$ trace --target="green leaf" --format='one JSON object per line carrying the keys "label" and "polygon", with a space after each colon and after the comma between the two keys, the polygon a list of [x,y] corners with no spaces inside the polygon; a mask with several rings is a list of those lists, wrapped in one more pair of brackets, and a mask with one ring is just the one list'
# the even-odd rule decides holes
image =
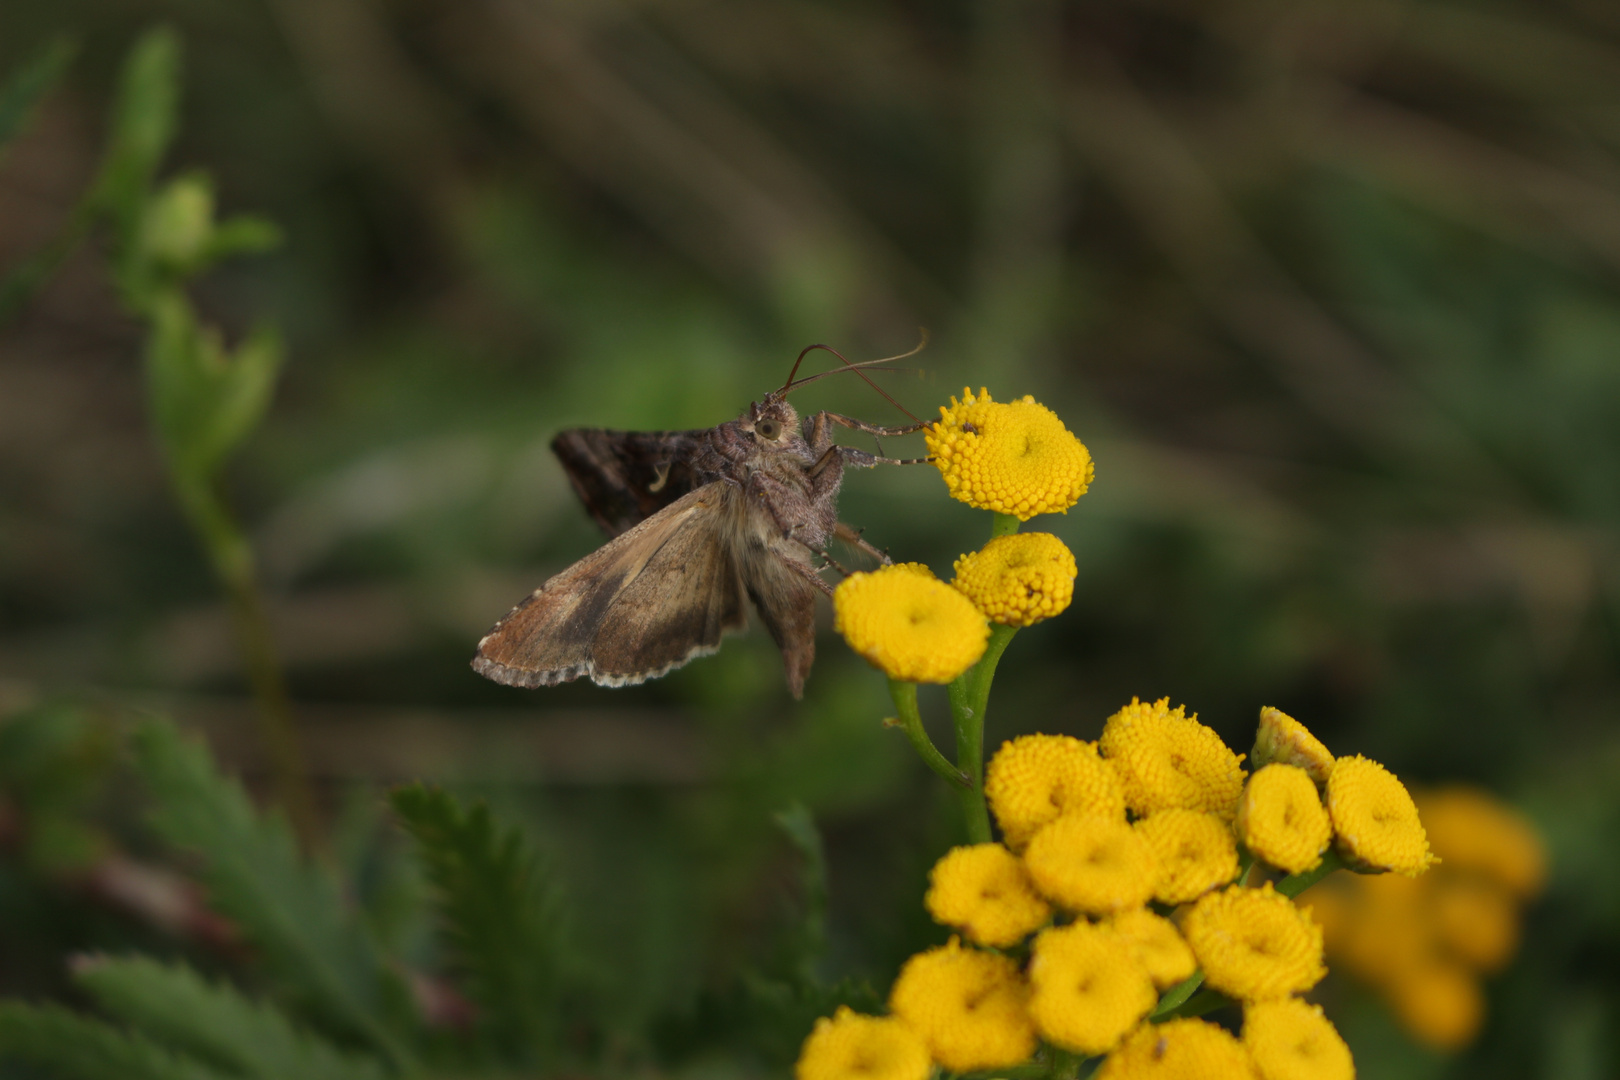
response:
{"label": "green leaf", "polygon": [[77,52],[77,44],[67,38],[57,38],[36,57],[11,76],[0,89],[0,151],[12,141],[26,125],[38,103],[44,98],[62,77]]}
{"label": "green leaf", "polygon": [[216,380],[208,414],[195,451],[205,469],[213,471],[233,449],[253,431],[264,417],[272,400],[284,356],[278,334],[272,328],[260,327],[249,336],[215,374]]}
{"label": "green leaf", "polygon": [[397,1068],[408,1066],[406,1052],[383,1021],[382,1004],[393,977],[383,969],[366,932],[343,904],[336,881],[302,859],[285,820],[277,813],[260,817],[239,784],[219,775],[203,747],[182,737],[171,723],[152,721],[140,725],[133,734],[139,770],[155,802],[151,823],[172,844],[201,854],[211,905],[237,923],[280,987],[331,1026],[364,1039],[388,1055]]}
{"label": "green leaf", "polygon": [[517,1064],[532,1065],[552,1054],[557,1032],[563,931],[557,894],[538,855],[528,848],[517,828],[502,829],[482,803],[464,811],[447,792],[418,785],[394,791],[391,803],[416,843],[428,880],[435,890],[446,937],[465,979],[468,996],[479,1005],[481,1023],[502,1052]]}
{"label": "green leaf", "polygon": [[0,1057],[21,1059],[69,1080],[224,1080],[229,1074],[218,1073],[191,1059],[173,1053],[136,1034],[126,1034],[103,1022],[82,1017],[56,1006],[39,1007],[13,1002],[0,1003]]}
{"label": "green leaf", "polygon": [[135,251],[141,219],[153,177],[172,140],[177,124],[180,77],[180,45],[178,37],[170,28],[160,27],[145,33],[132,49],[123,69],[110,121],[111,138],[96,189],[97,204],[113,217],[116,259],[123,266]]}
{"label": "green leaf", "polygon": [[384,1072],[376,1061],[349,1055],[295,1025],[284,1013],[269,1004],[253,1001],[226,983],[213,983],[183,964],[167,965],[149,958],[110,959],[97,957],[79,963],[74,978],[105,1009],[153,1039],[223,1069],[259,1080],[380,1080]]}

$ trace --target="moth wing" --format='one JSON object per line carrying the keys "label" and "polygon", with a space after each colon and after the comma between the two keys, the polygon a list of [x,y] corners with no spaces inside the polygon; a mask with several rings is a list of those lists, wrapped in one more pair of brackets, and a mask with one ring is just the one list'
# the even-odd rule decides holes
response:
{"label": "moth wing", "polygon": [[785,551],[768,549],[748,561],[744,567],[745,588],[763,623],[782,653],[789,689],[795,698],[802,698],[804,684],[813,663],[815,654],[815,623],[817,590],[803,573],[786,564],[793,556]]}
{"label": "moth wing", "polygon": [[572,429],[559,432],[550,447],[561,463],[579,499],[610,538],[619,535],[692,491],[697,484],[689,463],[704,431],[629,432],[605,429]]}
{"label": "moth wing", "polygon": [[664,674],[698,656],[716,652],[723,634],[746,626],[741,575],[726,541],[738,492],[728,483],[716,480],[687,494],[553,577],[498,622],[480,642],[472,666],[478,673],[503,684],[524,687],[548,686],[585,676],[601,686],[632,685]]}

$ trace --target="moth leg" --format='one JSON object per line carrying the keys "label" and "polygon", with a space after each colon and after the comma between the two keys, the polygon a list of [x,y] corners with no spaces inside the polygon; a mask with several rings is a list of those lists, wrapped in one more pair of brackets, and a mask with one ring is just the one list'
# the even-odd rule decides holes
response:
{"label": "moth leg", "polygon": [[834,536],[860,551],[874,558],[882,565],[892,565],[892,561],[886,550],[881,550],[864,540],[863,531],[841,522],[835,524]]}
{"label": "moth leg", "polygon": [[816,419],[818,428],[824,421],[879,437],[890,437],[901,436],[917,432],[928,426],[927,422],[919,421],[913,424],[901,426],[886,426],[876,425],[838,414],[824,411],[818,414]]}
{"label": "moth leg", "polygon": [[832,449],[838,452],[846,464],[860,468],[869,468],[880,464],[903,465],[923,464],[930,462],[930,458],[897,459],[875,455],[857,448],[835,445]]}
{"label": "moth leg", "polygon": [[[794,558],[784,558],[780,560],[829,597],[833,595],[833,587],[821,578],[815,568]],[[803,544],[802,541],[795,541],[812,553],[818,553],[815,549]]]}
{"label": "moth leg", "polygon": [[823,559],[826,566],[830,566],[842,576],[846,578],[850,576],[851,571],[835,560],[827,550],[823,549],[810,549],[817,555]]}

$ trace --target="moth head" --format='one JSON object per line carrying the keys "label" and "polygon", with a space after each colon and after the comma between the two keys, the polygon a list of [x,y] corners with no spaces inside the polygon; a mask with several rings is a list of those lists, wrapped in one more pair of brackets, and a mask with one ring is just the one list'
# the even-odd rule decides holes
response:
{"label": "moth head", "polygon": [[764,402],[751,405],[749,420],[756,437],[766,442],[777,444],[799,429],[797,411],[783,399],[773,394],[767,396]]}

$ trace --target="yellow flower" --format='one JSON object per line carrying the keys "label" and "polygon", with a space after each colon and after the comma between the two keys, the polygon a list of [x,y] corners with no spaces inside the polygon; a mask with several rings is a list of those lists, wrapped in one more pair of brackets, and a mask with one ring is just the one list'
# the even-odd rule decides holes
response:
{"label": "yellow flower", "polygon": [[1027,1009],[1028,988],[1013,961],[1005,956],[964,947],[954,936],[948,944],[911,957],[904,965],[890,995],[889,1010],[921,1035],[933,1059],[954,1072],[1003,1067],[1025,1062],[1035,1051],[1035,1034]]}
{"label": "yellow flower", "polygon": [[1065,512],[1086,491],[1095,471],[1088,451],[1052,411],[1029,396],[1010,403],[994,403],[985,389],[976,397],[965,387],[961,402],[953,397],[949,406],[941,406],[941,420],[923,429],[927,448],[953,497],[975,507],[1028,519],[1040,513]]}
{"label": "yellow flower", "polygon": [[1210,986],[1244,1002],[1306,992],[1327,973],[1322,963],[1322,930],[1285,896],[1275,891],[1269,882],[1260,890],[1235,886],[1206,895],[1193,906],[1182,923],[1182,931],[1200,963]]}
{"label": "yellow flower", "polygon": [[1336,759],[1327,787],[1327,806],[1339,849],[1352,865],[1414,876],[1425,871],[1434,862],[1416,806],[1402,783],[1380,764],[1358,755]]}
{"label": "yellow flower", "polygon": [[1242,1038],[1264,1080],[1354,1080],[1355,1068],[1349,1048],[1320,1008],[1295,997],[1245,1004]]}
{"label": "yellow flower", "polygon": [[1093,1080],[1249,1080],[1257,1075],[1249,1053],[1238,1039],[1219,1026],[1200,1019],[1180,1018],[1161,1024],[1142,1024],[1106,1059]]}
{"label": "yellow flower", "polygon": [[1473,1040],[1483,1023],[1485,1006],[1484,997],[1476,979],[1461,966],[1437,960],[1430,960],[1407,969],[1387,987],[1390,1003],[1399,1022],[1414,1038],[1436,1049],[1447,1051],[1459,1049]]}
{"label": "yellow flower", "polygon": [[1537,895],[1544,884],[1547,862],[1545,850],[1535,829],[1517,810],[1484,791],[1461,785],[1423,793],[1417,802],[1430,844],[1448,868],[1482,873],[1494,879],[1523,900]]}
{"label": "yellow flower", "polygon": [[1152,1010],[1158,999],[1150,974],[1129,943],[1110,928],[1079,922],[1060,928],[1044,930],[1035,940],[1030,965],[1031,998],[1028,1008],[1038,1030],[1047,1041],[1090,1056],[1105,1052]]}
{"label": "yellow flower", "polygon": [[1000,844],[985,843],[971,846],[954,848],[935,865],[930,876],[930,887],[924,902],[936,921],[962,929],[973,940],[986,946],[1003,947],[1013,945],[1047,922],[1052,910],[1037,893],[1022,862]]}
{"label": "yellow flower", "polygon": [[989,634],[988,622],[960,592],[908,565],[882,567],[870,573],[854,573],[838,586],[833,597],[836,630],[843,635],[853,650],[893,678],[910,682],[947,683],[978,661],[985,649]]}
{"label": "yellow flower", "polygon": [[1145,907],[1115,914],[1106,923],[1135,949],[1138,956],[1146,966],[1156,987],[1162,990],[1181,982],[1192,975],[1198,964],[1190,948],[1172,922]]}
{"label": "yellow flower", "polygon": [[1098,745],[1102,755],[1117,767],[1124,786],[1127,807],[1140,816],[1171,807],[1212,812],[1231,822],[1243,784],[1242,758],[1229,750],[1213,730],[1186,716],[1182,705],[1170,711],[1167,697],[1150,705],[1133,698],[1132,702],[1108,719]]}
{"label": "yellow flower", "polygon": [[1125,812],[1124,794],[1116,771],[1098,755],[1095,746],[1069,736],[1037,734],[1022,736],[1003,744],[988,765],[984,792],[1009,847],[1020,851],[1037,830],[1062,814],[1091,814],[1124,821]]}
{"label": "yellow flower", "polygon": [[1512,956],[1518,945],[1518,923],[1516,905],[1507,890],[1490,880],[1446,874],[1429,887],[1435,929],[1439,939],[1450,952],[1474,970],[1489,972],[1500,969]]}
{"label": "yellow flower", "polygon": [[922,1038],[903,1023],[895,1019],[868,1016],[855,1013],[846,1006],[841,1006],[832,1018],[820,1017],[803,1045],[795,1070],[796,1080],[927,1080],[933,1066]]}
{"label": "yellow flower", "polygon": [[1158,811],[1136,822],[1134,828],[1147,840],[1157,856],[1161,867],[1161,875],[1154,893],[1154,898],[1171,906],[1193,900],[1211,889],[1232,881],[1239,871],[1236,846],[1230,830],[1217,816],[1197,811],[1174,808]]}
{"label": "yellow flower", "polygon": [[1070,605],[1077,568],[1073,553],[1056,537],[1047,533],[1017,533],[992,539],[978,552],[963,555],[954,563],[955,577],[952,582],[991,622],[1024,628],[1061,613]]}
{"label": "yellow flower", "polygon": [[1236,824],[1238,834],[1250,851],[1269,864],[1292,874],[1315,868],[1332,838],[1332,826],[1315,784],[1306,769],[1292,764],[1274,763],[1260,768],[1249,778],[1239,805]]}
{"label": "yellow flower", "polygon": [[1324,745],[1299,722],[1281,711],[1271,707],[1263,707],[1260,711],[1260,721],[1255,743],[1250,756],[1250,765],[1257,770],[1274,762],[1293,765],[1303,768],[1317,785],[1325,785],[1335,759]]}
{"label": "yellow flower", "polygon": [[1067,909],[1098,915],[1141,906],[1151,897],[1161,872],[1152,848],[1143,837],[1122,820],[1086,815],[1064,815],[1044,827],[1032,838],[1024,854],[1025,864],[1040,893]]}
{"label": "yellow flower", "polygon": [[1432,913],[1425,901],[1425,884],[1400,875],[1353,877],[1347,881],[1324,881],[1305,893],[1314,916],[1319,916],[1324,926],[1324,937],[1334,961],[1364,980],[1384,986],[1416,964],[1432,956],[1436,944]]}

